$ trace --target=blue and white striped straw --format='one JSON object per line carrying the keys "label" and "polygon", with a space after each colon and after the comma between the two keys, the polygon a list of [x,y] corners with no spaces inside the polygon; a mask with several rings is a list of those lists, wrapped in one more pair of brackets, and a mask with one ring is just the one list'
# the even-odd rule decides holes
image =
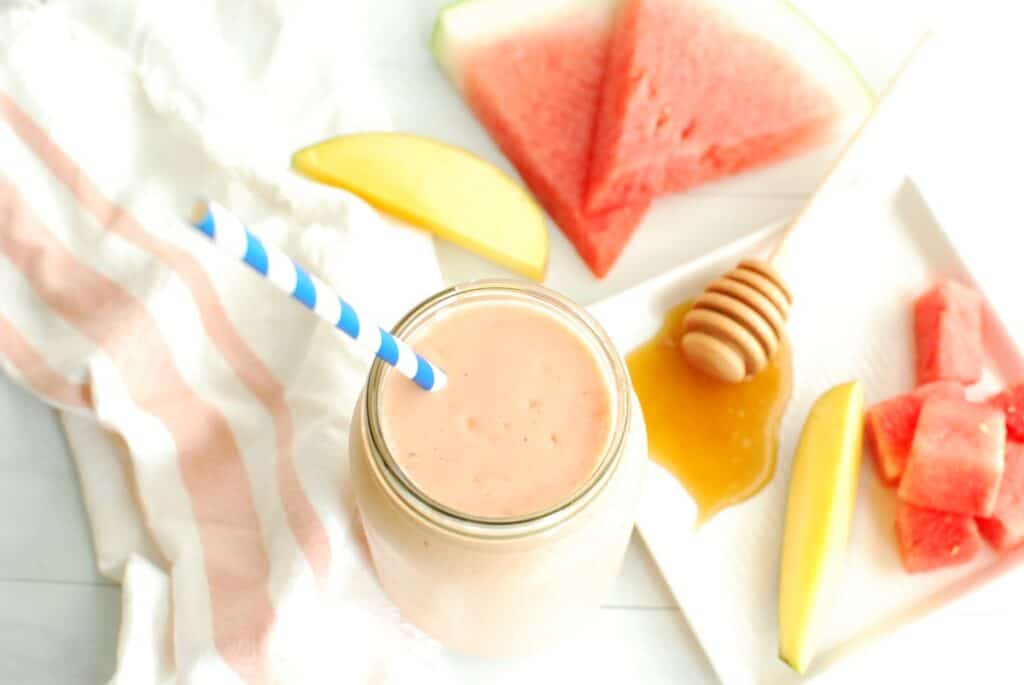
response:
{"label": "blue and white striped straw", "polygon": [[223,207],[213,202],[199,201],[193,208],[190,219],[194,227],[209,237],[221,249],[242,261],[265,277],[279,289],[293,297],[321,318],[348,335],[362,346],[428,391],[436,391],[444,388],[447,381],[445,373],[416,353],[405,343],[381,328],[361,319],[354,309],[331,288],[316,276],[309,274],[280,250],[264,243],[244,226],[239,219]]}

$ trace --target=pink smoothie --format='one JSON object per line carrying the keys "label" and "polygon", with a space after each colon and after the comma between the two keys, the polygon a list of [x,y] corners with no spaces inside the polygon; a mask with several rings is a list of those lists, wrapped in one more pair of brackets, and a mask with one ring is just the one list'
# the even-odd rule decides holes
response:
{"label": "pink smoothie", "polygon": [[420,352],[448,372],[449,384],[442,392],[428,393],[393,371],[384,379],[379,406],[383,437],[399,467],[429,497],[459,513],[484,517],[519,517],[545,510],[564,501],[590,477],[607,447],[611,430],[611,396],[608,380],[588,345],[555,316],[530,305],[471,303],[455,307],[413,332],[410,342]]}

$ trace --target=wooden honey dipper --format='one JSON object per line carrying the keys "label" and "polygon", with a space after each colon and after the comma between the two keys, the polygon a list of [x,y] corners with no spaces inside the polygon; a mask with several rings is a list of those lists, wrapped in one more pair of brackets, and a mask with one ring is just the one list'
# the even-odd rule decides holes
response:
{"label": "wooden honey dipper", "polygon": [[765,368],[778,350],[793,299],[790,289],[772,264],[791,231],[792,225],[780,239],[772,256],[766,260],[744,259],[733,269],[707,286],[683,319],[682,349],[689,363],[706,374],[729,383],[736,383],[755,375]]}

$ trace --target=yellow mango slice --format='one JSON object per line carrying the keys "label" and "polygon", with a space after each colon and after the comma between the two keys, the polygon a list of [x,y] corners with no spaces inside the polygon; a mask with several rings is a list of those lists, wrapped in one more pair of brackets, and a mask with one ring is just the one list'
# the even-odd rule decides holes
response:
{"label": "yellow mango slice", "polygon": [[803,429],[794,460],[787,504],[781,563],[779,606],[779,655],[784,661],[801,674],[806,672],[825,627],[826,619],[839,584],[854,510],[860,469],[864,416],[864,393],[860,382],[851,382],[831,389],[819,398],[812,408]]}
{"label": "yellow mango slice", "polygon": [[394,133],[369,133],[338,137],[302,149],[293,156],[292,164],[297,171],[314,180],[350,191],[381,210],[418,226],[534,280],[544,280],[549,248],[545,215],[532,197],[516,181],[492,164],[461,149],[423,137]]}

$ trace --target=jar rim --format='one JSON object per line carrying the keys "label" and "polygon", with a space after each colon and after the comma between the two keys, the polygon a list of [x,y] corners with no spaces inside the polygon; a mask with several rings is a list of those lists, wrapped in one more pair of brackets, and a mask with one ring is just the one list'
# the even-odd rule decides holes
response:
{"label": "jar rim", "polygon": [[481,537],[520,537],[551,528],[571,518],[585,507],[603,488],[620,463],[632,419],[628,375],[621,357],[603,328],[588,311],[557,292],[540,285],[510,280],[494,280],[472,281],[447,288],[416,305],[395,326],[392,333],[401,338],[452,306],[461,306],[474,299],[485,300],[496,296],[537,306],[572,326],[595,355],[609,381],[613,404],[613,421],[604,451],[588,478],[565,499],[545,509],[520,516],[498,518],[474,515],[451,508],[430,497],[400,467],[384,440],[379,411],[380,387],[389,367],[377,358],[371,367],[364,396],[368,446],[374,467],[391,490],[413,512],[435,524],[456,532]]}

